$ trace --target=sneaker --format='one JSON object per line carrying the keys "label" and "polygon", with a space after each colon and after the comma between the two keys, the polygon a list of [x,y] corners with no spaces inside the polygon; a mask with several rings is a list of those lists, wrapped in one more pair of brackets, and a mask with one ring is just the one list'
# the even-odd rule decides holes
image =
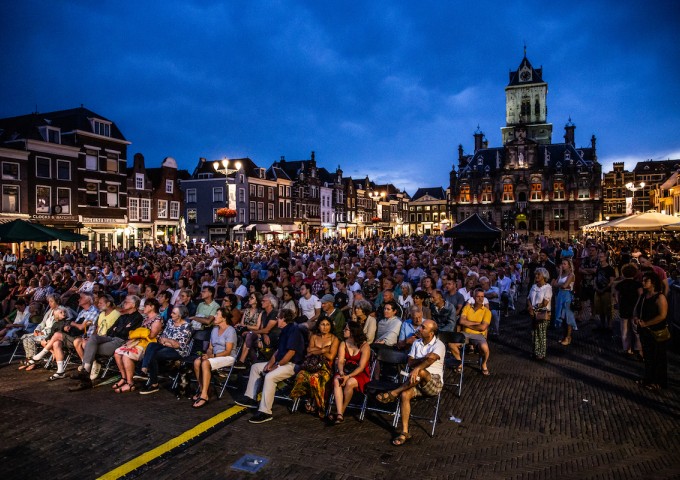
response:
{"label": "sneaker", "polygon": [[245,370],[246,368],[246,366],[244,362],[238,361],[235,363],[233,368],[237,370]]}
{"label": "sneaker", "polygon": [[134,380],[148,380],[148,376],[146,376],[142,374],[135,374],[133,377]]}
{"label": "sneaker", "polygon": [[273,419],[273,417],[271,414],[267,414],[263,412],[258,412],[249,419],[249,422],[252,423],[256,424],[263,423],[269,421]]}
{"label": "sneaker", "polygon": [[0,342],[0,347],[4,347],[9,346],[12,344],[11,340],[2,340],[4,341]]}
{"label": "sneaker", "polygon": [[238,400],[235,400],[235,404],[243,407],[250,408],[256,408],[259,406],[258,402],[257,402],[249,397],[245,396],[244,396]]}
{"label": "sneaker", "polygon": [[151,394],[159,391],[159,385],[157,384],[155,385],[146,385],[140,390],[140,394],[144,395],[147,394]]}
{"label": "sneaker", "polygon": [[91,367],[91,371],[89,375],[90,380],[94,380],[98,378],[99,374],[101,371],[101,365],[98,361],[94,361]]}

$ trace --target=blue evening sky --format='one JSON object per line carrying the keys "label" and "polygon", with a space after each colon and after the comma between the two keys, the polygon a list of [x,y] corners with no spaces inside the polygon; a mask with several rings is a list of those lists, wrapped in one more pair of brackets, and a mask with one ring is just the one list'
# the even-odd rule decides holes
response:
{"label": "blue evening sky", "polygon": [[193,169],[199,157],[215,158],[248,156],[263,167],[285,155],[288,160],[305,159],[315,149],[317,163],[333,171],[340,164],[346,175],[393,183],[413,194],[417,187],[445,186],[460,143],[471,154],[477,124],[485,133],[491,146],[498,146],[504,121],[507,74],[519,66],[526,41],[528,58],[536,67],[543,66],[548,88],[548,120],[554,124],[553,141],[560,142],[569,116],[576,125],[576,146],[587,145],[592,134],[597,135],[599,159],[609,171],[612,161],[624,160],[629,169],[639,160],[680,158],[680,1],[518,1],[514,2],[410,1],[173,1],[106,2],[21,0],[0,6],[0,117],[84,106],[116,122],[131,144],[127,154],[144,153],[148,166],[158,166],[166,155],[176,158],[181,168]]}

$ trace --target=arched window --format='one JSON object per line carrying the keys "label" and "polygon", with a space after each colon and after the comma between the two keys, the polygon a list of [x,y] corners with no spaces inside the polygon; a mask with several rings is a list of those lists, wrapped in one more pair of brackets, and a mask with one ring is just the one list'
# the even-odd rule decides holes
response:
{"label": "arched window", "polygon": [[534,113],[536,117],[539,117],[540,115],[540,104],[538,99],[536,99],[535,102],[535,109]]}

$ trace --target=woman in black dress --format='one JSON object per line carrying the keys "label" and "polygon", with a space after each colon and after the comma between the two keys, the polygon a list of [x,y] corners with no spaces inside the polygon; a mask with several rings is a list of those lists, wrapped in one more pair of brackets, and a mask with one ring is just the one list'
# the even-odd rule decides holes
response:
{"label": "woman in black dress", "polygon": [[637,383],[650,391],[658,392],[667,386],[667,347],[670,337],[666,320],[668,307],[666,299],[663,293],[663,285],[658,275],[650,271],[643,274],[643,293],[639,298],[634,311],[634,322],[637,326],[641,341],[645,367],[644,378]]}

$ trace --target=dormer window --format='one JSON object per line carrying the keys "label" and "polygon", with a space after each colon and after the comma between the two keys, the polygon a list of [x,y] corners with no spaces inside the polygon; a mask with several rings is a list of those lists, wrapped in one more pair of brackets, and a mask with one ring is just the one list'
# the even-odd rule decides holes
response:
{"label": "dormer window", "polygon": [[60,129],[56,127],[46,126],[42,126],[44,127],[40,127],[40,131],[41,135],[46,142],[57,144],[61,144],[60,133]]}
{"label": "dormer window", "polygon": [[97,119],[91,119],[92,125],[93,133],[103,136],[110,137],[111,135],[111,123],[107,122]]}

